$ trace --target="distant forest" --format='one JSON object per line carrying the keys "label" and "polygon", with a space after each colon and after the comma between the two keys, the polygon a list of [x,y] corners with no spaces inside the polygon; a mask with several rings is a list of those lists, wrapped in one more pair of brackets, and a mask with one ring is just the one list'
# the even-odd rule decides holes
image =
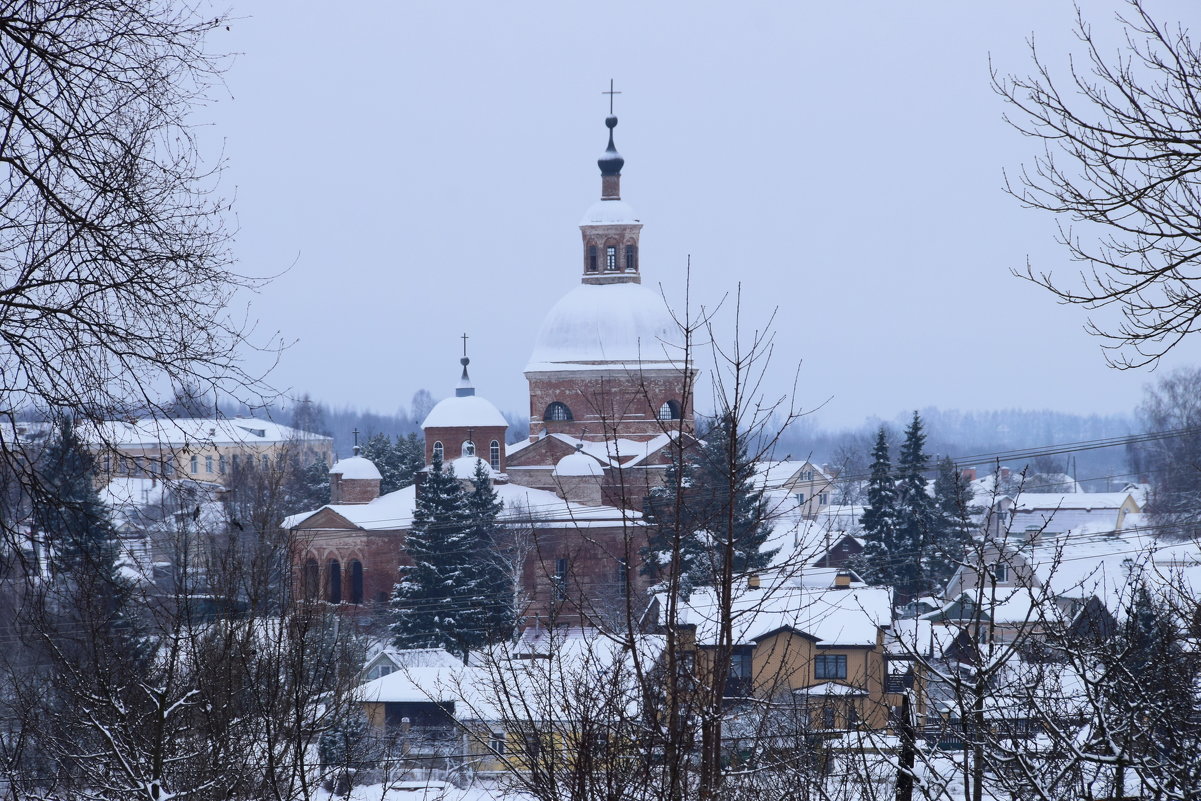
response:
{"label": "distant forest", "polygon": [[[918,410],[928,431],[927,452],[937,456],[948,455],[958,460],[1000,453],[999,464],[1018,472],[1035,460],[1006,458],[1005,452],[1123,437],[1136,432],[1136,422],[1131,415],[1084,415],[1047,410],[958,411],[930,407]],[[389,414],[349,407],[334,408],[303,395],[299,400],[252,412],[256,416],[266,416],[278,422],[333,436],[337,457],[351,456],[356,428],[361,442],[373,434],[399,435],[420,434],[420,423],[435,403],[430,391],[418,390],[409,406]],[[883,424],[897,444],[912,414],[910,410],[889,421],[873,419],[856,428],[833,430],[822,428],[804,418],[789,425],[768,454],[775,459],[805,459],[835,467],[848,476],[866,475],[872,442],[879,427]],[[1070,474],[1089,490],[1104,491],[1138,479],[1130,471],[1126,447],[1120,445],[1039,457],[1038,471]],[[509,444],[528,437],[529,423],[527,414],[507,411]],[[221,405],[221,413],[251,415],[251,410]]]}

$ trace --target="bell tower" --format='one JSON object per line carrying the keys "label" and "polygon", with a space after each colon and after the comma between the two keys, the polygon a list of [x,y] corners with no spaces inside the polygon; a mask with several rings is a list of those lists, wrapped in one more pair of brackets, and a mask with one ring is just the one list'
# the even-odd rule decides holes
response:
{"label": "bell tower", "polygon": [[[625,162],[614,145],[614,130],[618,122],[617,117],[611,113],[604,121],[609,131],[608,147],[598,160],[601,176],[601,200],[589,208],[580,224],[583,246],[582,284],[641,283],[639,263],[639,239],[642,225],[629,205],[621,200],[620,193],[621,170]],[[610,94],[611,112],[613,92],[611,88]]]}

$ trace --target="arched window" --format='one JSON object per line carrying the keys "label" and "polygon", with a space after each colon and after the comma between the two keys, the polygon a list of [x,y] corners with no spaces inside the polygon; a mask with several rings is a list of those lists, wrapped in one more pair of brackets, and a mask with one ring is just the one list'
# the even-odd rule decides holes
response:
{"label": "arched window", "polygon": [[500,470],[500,444],[496,439],[490,442],[490,465],[495,470]]}
{"label": "arched window", "polygon": [[561,402],[556,401],[548,405],[542,418],[547,421],[571,421],[573,418],[571,411],[567,405]]}
{"label": "arched window", "polygon": [[606,271],[615,271],[618,269],[617,264],[617,250],[616,246],[606,246]]}
{"label": "arched window", "polygon": [[213,457],[210,455],[205,455],[205,472],[209,474],[213,473]]}
{"label": "arched window", "polygon": [[625,270],[628,272],[637,272],[637,246],[628,243],[625,248]]}
{"label": "arched window", "polygon": [[341,567],[339,561],[335,560],[330,560],[328,568],[328,602],[337,604],[342,602],[342,582]]}
{"label": "arched window", "polygon": [[588,260],[586,268],[588,272],[596,272],[598,268],[598,247],[595,245],[589,245],[588,252]]}
{"label": "arched window", "polygon": [[474,441],[468,440],[463,443],[461,450],[461,455],[466,457],[475,456],[476,452]]}
{"label": "arched window", "polygon": [[444,447],[442,441],[436,441],[433,445],[432,450],[433,458],[440,460],[444,458]]}
{"label": "arched window", "polygon": [[679,403],[673,400],[667,400],[658,410],[657,416],[660,421],[668,421],[680,419],[680,408]]}
{"label": "arched window", "polygon": [[363,567],[360,561],[355,560],[350,563],[350,585],[349,602],[353,604],[363,604]]}
{"label": "arched window", "polygon": [[307,600],[314,600],[318,597],[319,589],[319,566],[316,559],[310,558],[304,564],[302,575],[302,589],[303,597]]}

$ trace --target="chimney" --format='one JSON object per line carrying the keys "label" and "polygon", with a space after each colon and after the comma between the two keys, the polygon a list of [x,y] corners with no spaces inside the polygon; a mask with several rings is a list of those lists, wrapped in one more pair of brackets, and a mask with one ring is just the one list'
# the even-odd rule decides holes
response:
{"label": "chimney", "polygon": [[836,574],[833,587],[834,589],[843,590],[849,590],[851,585],[851,577],[850,573],[844,570],[840,570]]}
{"label": "chimney", "polygon": [[961,476],[965,482],[974,482],[977,478],[977,468],[964,468],[961,472]]}

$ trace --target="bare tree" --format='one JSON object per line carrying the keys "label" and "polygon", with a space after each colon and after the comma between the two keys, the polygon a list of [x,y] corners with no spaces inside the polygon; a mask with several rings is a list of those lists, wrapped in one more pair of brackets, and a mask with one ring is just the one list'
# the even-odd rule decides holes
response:
{"label": "bare tree", "polygon": [[1048,211],[1062,218],[1058,238],[1072,259],[1083,264],[1078,281],[1070,284],[1030,265],[1018,274],[1052,291],[1061,301],[1094,310],[1115,308],[1116,319],[1090,318],[1087,331],[1102,338],[1110,365],[1123,369],[1150,365],[1196,329],[1201,319],[1201,224],[1195,212],[1201,203],[1201,184],[1196,176],[1201,160],[1201,53],[1184,26],[1157,22],[1144,7],[1144,0],[1129,0],[1129,12],[1118,17],[1126,45],[1114,55],[1078,8],[1076,31],[1086,57],[1082,65],[1073,64],[1065,76],[1056,76],[1030,40],[1033,74],[1024,77],[993,72],[994,89],[1015,109],[1008,119],[1020,133],[1043,141],[1045,152],[1024,168],[1017,179],[1006,184],[1009,192],[1028,207]]}
{"label": "bare tree", "polygon": [[[50,416],[106,420],[160,410],[172,388],[200,396],[217,389],[240,395],[256,384],[238,362],[246,326],[228,307],[236,292],[260,284],[233,271],[223,216],[229,202],[215,193],[219,167],[205,166],[190,122],[192,109],[205,102],[224,64],[206,47],[206,35],[226,24],[221,18],[201,17],[194,7],[107,0],[32,0],[7,4],[0,18],[0,114],[0,401],[0,415],[10,419],[31,406]],[[11,460],[20,446],[6,428],[0,441],[0,455]]]}

